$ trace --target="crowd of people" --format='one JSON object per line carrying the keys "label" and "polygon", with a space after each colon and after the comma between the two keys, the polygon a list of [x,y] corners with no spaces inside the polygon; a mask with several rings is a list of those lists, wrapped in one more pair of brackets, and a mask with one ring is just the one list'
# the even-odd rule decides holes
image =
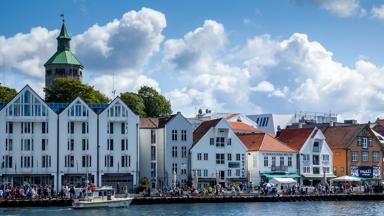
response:
{"label": "crowd of people", "polygon": [[0,186],[0,199],[41,199],[55,197],[58,196],[52,186],[43,186],[31,185],[21,186],[15,187],[7,185],[4,185]]}

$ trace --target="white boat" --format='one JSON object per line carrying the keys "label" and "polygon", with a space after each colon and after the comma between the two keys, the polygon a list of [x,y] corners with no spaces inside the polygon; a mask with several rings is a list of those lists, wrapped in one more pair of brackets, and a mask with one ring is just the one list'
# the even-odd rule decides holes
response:
{"label": "white boat", "polygon": [[128,197],[115,197],[113,188],[111,187],[107,187],[103,186],[105,187],[98,188],[92,191],[92,195],[87,197],[83,199],[75,199],[72,204],[73,209],[99,208],[107,208],[128,207],[133,199],[134,198]]}

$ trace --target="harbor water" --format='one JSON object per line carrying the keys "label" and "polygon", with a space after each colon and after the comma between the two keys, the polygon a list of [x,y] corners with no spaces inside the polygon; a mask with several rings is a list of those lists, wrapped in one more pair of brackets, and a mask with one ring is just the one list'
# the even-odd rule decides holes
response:
{"label": "harbor water", "polygon": [[128,208],[118,209],[102,209],[80,210],[73,210],[67,207],[61,208],[56,208],[52,207],[46,208],[6,208],[0,209],[0,215],[19,216],[97,216],[101,215],[112,216],[138,216],[145,215],[156,216],[160,215],[169,216],[177,215],[188,216],[199,216],[206,215],[211,216],[215,215],[226,216],[232,215],[236,216],[251,215],[276,215],[293,216],[334,215],[341,216],[345,215],[352,216],[363,216],[384,215],[384,201],[346,201],[332,202],[276,202],[244,203],[234,203],[180,204],[148,205],[133,205]]}

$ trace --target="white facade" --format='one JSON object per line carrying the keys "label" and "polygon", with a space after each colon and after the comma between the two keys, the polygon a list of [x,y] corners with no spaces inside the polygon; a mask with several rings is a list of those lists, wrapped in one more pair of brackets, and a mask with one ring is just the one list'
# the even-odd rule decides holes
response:
{"label": "white facade", "polygon": [[118,96],[104,111],[99,114],[99,131],[98,135],[99,145],[99,178],[101,181],[101,185],[109,185],[123,187],[127,186],[131,189],[136,186],[138,181],[137,174],[139,172],[138,161],[138,133],[139,117],[133,113],[121,99]]}
{"label": "white facade", "polygon": [[247,149],[244,145],[232,130],[230,125],[225,119],[221,119],[215,126],[210,127],[200,139],[194,141],[195,143],[191,150],[191,169],[193,181],[198,184],[197,187],[205,187],[209,184],[216,184],[216,180],[218,179],[220,183],[225,184],[232,182],[247,182],[247,170],[246,157]]}
{"label": "white facade", "polygon": [[81,98],[77,97],[73,102],[69,104],[67,108],[62,111],[59,115],[59,150],[58,154],[59,164],[59,185],[80,185],[88,180],[92,183],[97,184],[96,180],[97,174],[97,134],[98,116]]}
{"label": "white facade", "polygon": [[26,181],[34,184],[47,185],[57,187],[57,115],[29,86],[25,86],[0,112],[0,148],[1,170],[0,174],[3,184],[22,184]]}
{"label": "white facade", "polygon": [[248,153],[247,157],[249,174],[249,179],[252,184],[257,185],[262,181],[262,174],[265,173],[281,172],[290,173],[297,173],[297,153],[291,152],[283,152],[261,151],[252,151]]}
{"label": "white facade", "polygon": [[331,177],[335,177],[333,174],[333,154],[331,149],[327,143],[324,135],[320,129],[314,128],[311,134],[305,142],[301,148],[299,152],[300,156],[300,173],[303,178],[300,180],[314,180],[312,179],[318,180],[322,180],[324,173],[326,178]]}
{"label": "white facade", "polygon": [[186,186],[190,177],[189,156],[189,151],[192,145],[193,140],[192,136],[193,132],[193,126],[179,111],[178,113],[169,117],[153,119],[154,123],[152,127],[141,126],[140,131],[140,177],[145,177],[149,179],[152,188],[162,187],[163,185],[171,186],[176,178],[176,184],[180,186]]}
{"label": "white facade", "polygon": [[257,115],[249,115],[247,116],[257,124],[257,128],[267,133],[274,134],[278,131],[278,127],[282,128],[280,129],[285,129],[287,125],[291,124],[294,120],[294,115],[292,114],[259,114]]}

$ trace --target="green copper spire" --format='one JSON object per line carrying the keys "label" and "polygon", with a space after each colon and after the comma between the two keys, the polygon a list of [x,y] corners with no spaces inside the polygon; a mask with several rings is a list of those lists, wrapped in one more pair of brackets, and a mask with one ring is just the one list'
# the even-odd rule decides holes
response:
{"label": "green copper spire", "polygon": [[84,68],[81,64],[77,59],[72,53],[70,50],[70,42],[71,38],[68,32],[63,18],[62,20],[62,24],[61,28],[60,33],[56,39],[57,39],[58,44],[56,53],[45,63],[45,66],[55,64],[62,64],[77,65],[81,67],[79,68]]}

